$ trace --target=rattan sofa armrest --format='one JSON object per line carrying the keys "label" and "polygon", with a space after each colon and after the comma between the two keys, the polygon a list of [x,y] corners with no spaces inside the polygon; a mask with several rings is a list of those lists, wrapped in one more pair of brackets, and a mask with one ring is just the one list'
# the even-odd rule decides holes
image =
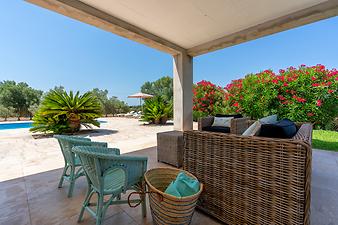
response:
{"label": "rattan sofa armrest", "polygon": [[296,140],[297,140],[305,142],[310,146],[312,146],[312,132],[313,128],[311,123],[305,123],[301,125],[298,131],[294,137],[291,139]]}
{"label": "rattan sofa armrest", "polygon": [[207,117],[203,117],[198,119],[198,130],[201,131],[203,130],[203,128],[210,126],[213,124],[214,118],[213,116],[209,116]]}
{"label": "rattan sofa armrest", "polygon": [[248,119],[246,118],[235,118],[231,120],[230,133],[233,134],[239,134],[239,135],[243,133],[248,127],[248,121],[247,123]]}
{"label": "rattan sofa armrest", "polygon": [[[204,191],[200,197],[200,207],[228,224],[232,222],[229,218],[238,217],[237,224],[243,224],[243,221],[247,221],[247,212],[243,205],[250,207],[256,215],[264,217],[268,213],[273,216],[276,211],[285,211],[293,215],[286,220],[281,220],[280,224],[308,224],[310,212],[311,170],[311,148],[302,140],[310,138],[311,125],[303,125],[294,139],[281,139],[210,132],[190,131],[184,131],[184,138],[185,148],[183,169],[195,175],[202,183],[207,184]],[[279,200],[276,201],[268,200],[263,203],[267,210],[262,210],[256,207],[258,200],[267,198]],[[290,210],[290,205],[295,208],[303,210],[301,214],[297,211]],[[276,224],[275,218],[268,221],[270,217],[266,217],[269,224]],[[218,210],[221,203],[223,210]]]}

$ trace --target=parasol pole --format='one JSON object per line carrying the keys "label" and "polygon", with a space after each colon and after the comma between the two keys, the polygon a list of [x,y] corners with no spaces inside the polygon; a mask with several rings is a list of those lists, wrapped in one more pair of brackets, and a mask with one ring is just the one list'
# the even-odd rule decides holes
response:
{"label": "parasol pole", "polygon": [[140,107],[142,112],[143,112],[142,99],[140,96],[139,100],[140,98]]}

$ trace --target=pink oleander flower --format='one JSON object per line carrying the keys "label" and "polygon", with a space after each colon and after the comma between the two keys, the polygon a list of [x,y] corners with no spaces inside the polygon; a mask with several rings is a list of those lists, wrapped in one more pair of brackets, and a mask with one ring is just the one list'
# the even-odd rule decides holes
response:
{"label": "pink oleander flower", "polygon": [[284,96],[280,95],[278,95],[279,100],[281,100],[281,101],[286,99]]}

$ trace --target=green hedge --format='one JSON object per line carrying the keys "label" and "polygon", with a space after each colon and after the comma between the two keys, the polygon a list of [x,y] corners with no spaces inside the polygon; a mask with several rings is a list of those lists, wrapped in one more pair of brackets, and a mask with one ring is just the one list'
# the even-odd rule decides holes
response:
{"label": "green hedge", "polygon": [[279,70],[279,73],[275,73],[271,70],[266,70],[256,74],[248,74],[242,79],[233,81],[224,88],[217,87],[212,83],[205,81],[198,83],[194,90],[194,113],[214,114],[224,110],[227,113],[241,113],[254,119],[257,119],[272,114],[276,114],[281,118],[288,118],[294,121],[305,122],[312,122],[317,127],[324,129],[334,129],[334,120],[338,115],[338,71],[335,69],[326,69],[324,65],[308,66],[302,65],[298,68],[290,67],[285,70]]}

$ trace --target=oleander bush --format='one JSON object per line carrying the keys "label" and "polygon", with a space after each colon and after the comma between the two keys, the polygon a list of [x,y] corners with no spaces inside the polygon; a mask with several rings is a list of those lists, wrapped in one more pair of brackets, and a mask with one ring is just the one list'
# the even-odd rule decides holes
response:
{"label": "oleander bush", "polygon": [[271,70],[266,70],[256,74],[248,74],[245,78],[233,81],[225,87],[226,92],[225,96],[226,108],[227,113],[241,113],[255,119],[271,114],[276,114],[281,118],[288,118],[294,121],[314,123],[316,127],[324,129],[334,129],[335,119],[338,115],[338,71],[335,69],[327,69],[324,65],[308,66],[302,65],[298,68],[290,67],[285,70],[279,70],[278,75]]}
{"label": "oleander bush", "polygon": [[196,120],[200,117],[206,116],[209,115],[214,115],[218,113],[224,113],[226,108],[225,99],[225,89],[212,83],[208,81],[203,80],[194,85],[193,90],[193,114],[194,120]]}

